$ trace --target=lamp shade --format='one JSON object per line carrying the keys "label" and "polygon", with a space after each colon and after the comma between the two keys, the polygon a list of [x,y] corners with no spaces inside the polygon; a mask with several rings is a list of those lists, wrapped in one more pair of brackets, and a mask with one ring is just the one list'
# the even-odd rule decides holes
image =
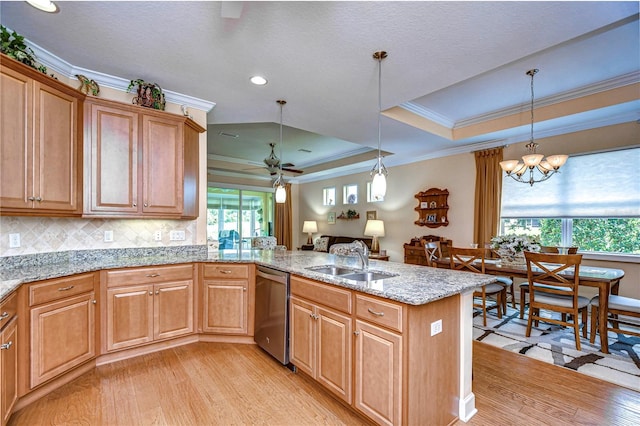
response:
{"label": "lamp shade", "polygon": [[309,233],[314,233],[318,232],[317,222],[315,221],[304,221],[303,226],[302,232]]}
{"label": "lamp shade", "polygon": [[285,186],[279,185],[276,188],[275,195],[276,203],[282,204],[281,203],[286,203],[286,191],[284,187]]}
{"label": "lamp shade", "polygon": [[368,220],[365,227],[364,234],[366,236],[370,236],[381,237],[385,236],[384,223],[382,220]]}

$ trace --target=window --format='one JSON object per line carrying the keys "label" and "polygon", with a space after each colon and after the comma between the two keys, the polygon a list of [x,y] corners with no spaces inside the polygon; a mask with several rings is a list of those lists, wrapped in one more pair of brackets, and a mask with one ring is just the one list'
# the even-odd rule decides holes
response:
{"label": "window", "polygon": [[640,255],[640,173],[638,169],[640,162],[640,147],[614,151],[572,156],[561,170],[547,181],[530,186],[519,183],[507,176],[503,177],[502,203],[500,233],[532,234],[540,236],[542,245],[577,246],[582,252],[617,253]]}
{"label": "window", "polygon": [[367,202],[370,203],[376,202],[380,202],[384,201],[384,197],[380,197],[376,198],[372,196],[371,191],[372,182],[367,182]]}
{"label": "window", "polygon": [[344,185],[343,190],[343,204],[357,204],[358,202],[358,185],[356,184],[352,184],[348,185]]}
{"label": "window", "polygon": [[336,202],[336,191],[335,187],[329,187],[323,189],[323,205],[328,206],[334,206]]}
{"label": "window", "polygon": [[273,192],[266,192],[219,188],[208,188],[207,211],[207,238],[218,240],[220,244],[220,249],[239,248],[250,248],[252,237],[273,235],[274,211]]}

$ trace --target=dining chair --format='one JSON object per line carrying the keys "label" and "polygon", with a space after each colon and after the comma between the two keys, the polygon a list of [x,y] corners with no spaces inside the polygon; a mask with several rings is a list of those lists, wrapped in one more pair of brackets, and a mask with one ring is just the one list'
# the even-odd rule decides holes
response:
{"label": "dining chair", "polygon": [[[486,250],[483,248],[467,248],[449,247],[450,270],[464,270],[479,273],[485,273],[485,258]],[[482,302],[478,303],[474,302],[473,307],[482,309],[483,319],[483,325],[487,326],[486,315],[488,309],[496,308],[497,312],[498,318],[502,318],[502,311],[505,304],[506,294],[506,290],[505,286],[499,283],[491,283],[483,286],[478,290],[474,291],[473,298],[480,298]],[[496,304],[491,306],[487,307],[487,296],[496,296]]]}
{"label": "dining chair", "polygon": [[[506,287],[507,293],[511,296],[512,308],[516,309],[516,306],[513,281],[513,277],[503,276],[496,276],[497,282]],[[485,243],[485,249],[492,253],[496,256],[500,257],[498,253],[491,249],[491,243]],[[503,300],[503,313],[507,314],[506,313],[506,308],[507,300],[506,296]]]}
{"label": "dining chair", "polygon": [[442,257],[442,253],[440,243],[439,241],[427,241],[423,239],[422,241],[425,251],[427,266],[433,267],[437,267],[436,261]]}
{"label": "dining chair", "polygon": [[[613,295],[609,295],[607,315],[607,326],[605,330],[627,335],[640,336],[640,300],[628,297]],[[594,343],[599,324],[598,320],[599,316],[599,296],[595,296],[591,301],[591,328],[590,343]],[[626,328],[620,328],[621,323]]]}
{"label": "dining chair", "polygon": [[[538,325],[540,321],[574,328],[575,341],[577,350],[581,350],[579,328],[579,314],[582,313],[583,337],[587,338],[587,316],[590,299],[578,294],[580,264],[582,260],[582,255],[576,254],[566,255],[558,254],[525,252],[530,297],[529,306],[529,313],[526,331],[526,337],[530,337],[532,324]],[[561,319],[541,316],[540,310],[556,312],[562,315]],[[566,272],[573,274],[573,278],[567,278]]]}
{"label": "dining chair", "polygon": [[[529,286],[528,281],[519,285],[520,302],[519,309],[519,318],[522,319],[524,318],[524,312],[526,305],[526,296],[529,292]],[[560,252],[559,248],[555,246],[540,246],[540,253],[559,254]],[[578,247],[569,247],[567,254],[576,254],[578,250]]]}

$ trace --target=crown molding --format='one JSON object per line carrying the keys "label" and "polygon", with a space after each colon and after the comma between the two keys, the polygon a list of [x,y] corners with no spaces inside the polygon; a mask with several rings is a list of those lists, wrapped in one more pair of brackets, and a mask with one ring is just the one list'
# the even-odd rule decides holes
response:
{"label": "crown molding", "polygon": [[[130,82],[130,80],[115,76],[84,68],[75,66],[53,54],[40,46],[29,41],[25,40],[28,46],[32,48],[38,60],[38,62],[57,73],[71,80],[75,79],[76,74],[81,74],[97,82],[100,87],[107,87],[127,93],[127,88]],[[165,99],[169,102],[190,107],[204,111],[208,113],[216,106],[216,103],[187,95],[164,89]]]}
{"label": "crown molding", "polygon": [[421,105],[416,104],[412,102],[407,102],[399,105],[399,107],[438,124],[451,129],[454,127],[455,123],[454,121],[442,115],[432,111],[426,108]]}

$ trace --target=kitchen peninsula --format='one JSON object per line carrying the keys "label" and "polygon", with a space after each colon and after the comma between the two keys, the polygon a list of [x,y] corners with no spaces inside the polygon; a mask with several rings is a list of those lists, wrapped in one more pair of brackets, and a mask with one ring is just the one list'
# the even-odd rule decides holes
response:
{"label": "kitchen peninsula", "polygon": [[[362,285],[339,277],[311,271],[308,267],[332,264],[350,267],[360,267],[358,259],[315,252],[268,250],[228,250],[208,252],[204,245],[160,249],[138,249],[96,250],[3,258],[0,279],[0,300],[6,301],[24,285],[33,289],[36,282],[65,277],[81,277],[88,273],[100,271],[98,283],[78,285],[94,285],[91,302],[99,307],[97,322],[105,322],[106,287],[113,292],[111,281],[102,283],[102,278],[121,271],[148,270],[168,265],[184,269],[187,264],[195,271],[225,265],[261,265],[289,272],[298,289],[294,296],[298,307],[311,309],[309,316],[316,319],[324,316],[332,321],[339,317],[344,320],[344,333],[350,340],[343,346],[344,352],[346,390],[341,397],[335,383],[323,384],[322,359],[312,358],[314,365],[308,371],[293,358],[292,363],[359,411],[378,423],[397,424],[449,423],[457,417],[466,421],[475,413],[474,395],[471,390],[472,296],[474,289],[495,280],[492,276],[372,260],[369,269],[398,275]],[[372,348],[383,351],[381,358],[392,362],[395,370],[389,376],[389,383],[380,383],[378,376],[373,382],[370,373],[380,370],[379,357],[370,357]],[[194,272],[193,277],[195,292],[194,303],[201,303],[205,297],[202,283],[204,272]],[[388,406],[372,407],[366,399],[372,392],[388,396]],[[105,362],[109,355],[98,349],[90,361],[84,363],[90,368]],[[325,297],[338,290],[345,298],[344,307],[332,308],[332,300]],[[29,316],[27,299],[24,295],[17,315]],[[95,347],[105,348],[106,333],[97,332]],[[190,341],[197,341],[202,332],[201,327],[191,326]],[[33,394],[37,393],[41,382],[35,382],[32,371]],[[202,307],[192,307],[196,319],[203,311]],[[29,393],[19,402],[18,407],[28,404]],[[162,292],[162,285],[157,285],[148,291]],[[433,332],[433,323],[439,322],[441,331]],[[28,337],[29,330],[21,330],[20,335]],[[42,383],[47,387],[48,376],[44,376]],[[176,282],[187,282],[176,275]],[[246,282],[255,284],[254,278],[249,278]],[[19,361],[25,366],[29,361]]]}

